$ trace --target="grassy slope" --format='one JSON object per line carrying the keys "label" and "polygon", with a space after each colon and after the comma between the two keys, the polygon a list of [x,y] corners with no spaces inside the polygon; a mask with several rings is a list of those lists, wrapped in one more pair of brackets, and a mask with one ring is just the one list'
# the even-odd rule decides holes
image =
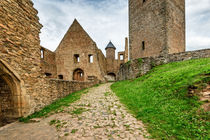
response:
{"label": "grassy slope", "polygon": [[121,81],[116,83],[111,86],[112,89],[120,99],[127,107],[137,118],[142,120],[147,126],[147,130],[154,138],[161,139],[209,139],[210,127],[209,118],[210,112],[205,113],[203,112],[198,115],[197,111],[201,104],[198,100],[198,97],[187,97],[188,90],[188,86],[199,82],[206,81],[204,82],[210,81],[210,77],[206,75],[207,76],[202,75],[205,74],[210,73],[210,58],[206,59],[200,59],[181,62],[177,62],[164,65],[156,67],[149,73],[137,79],[133,80]]}

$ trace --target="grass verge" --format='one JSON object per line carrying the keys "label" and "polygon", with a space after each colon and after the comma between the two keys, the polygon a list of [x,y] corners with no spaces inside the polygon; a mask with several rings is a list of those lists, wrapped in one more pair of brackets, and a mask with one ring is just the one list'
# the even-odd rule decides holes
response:
{"label": "grass verge", "polygon": [[205,59],[199,59],[180,62],[176,62],[156,67],[147,74],[139,78],[132,80],[121,81],[114,83],[111,87],[112,89],[120,99],[121,102],[125,104],[130,111],[139,119],[143,121],[152,137],[158,139],[184,139],[202,139],[202,140],[210,138],[210,112],[198,111],[202,103],[199,100],[197,96],[188,96],[188,87],[193,85],[196,83],[205,83],[210,82],[210,57]]}
{"label": "grass verge", "polygon": [[41,110],[37,112],[36,112],[33,114],[26,117],[20,118],[19,120],[20,122],[24,122],[26,123],[30,121],[30,119],[37,118],[39,118],[47,116],[48,114],[61,108],[61,107],[68,106],[72,103],[80,99],[81,95],[87,93],[87,89],[86,89],[72,93],[65,97],[57,100],[51,104],[45,107]]}

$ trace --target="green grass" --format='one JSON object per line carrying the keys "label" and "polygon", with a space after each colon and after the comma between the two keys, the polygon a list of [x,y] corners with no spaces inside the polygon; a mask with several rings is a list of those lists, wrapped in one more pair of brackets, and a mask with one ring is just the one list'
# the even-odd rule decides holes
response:
{"label": "green grass", "polygon": [[84,108],[76,108],[76,109],[72,111],[72,114],[78,115],[84,113],[82,112],[88,111]]}
{"label": "green grass", "polygon": [[54,111],[59,111],[57,110],[62,109],[62,107],[68,106],[72,103],[80,99],[81,95],[87,93],[87,89],[85,89],[83,90],[69,94],[69,95],[61,99],[59,99],[51,104],[45,107],[41,110],[38,112],[36,112],[33,114],[24,118],[20,118],[19,120],[20,122],[24,122],[26,123],[30,121],[30,119],[37,118],[45,117],[46,116],[50,113]]}
{"label": "green grass", "polygon": [[152,137],[158,139],[178,139],[182,140],[189,139],[198,139],[207,140],[210,136],[210,112],[198,111],[202,103],[199,100],[197,96],[188,96],[188,87],[195,84],[202,83],[210,82],[210,57],[205,59],[199,59],[180,62],[176,62],[159,66],[154,68],[147,74],[137,79],[131,80],[121,81],[114,83],[111,87],[112,89],[120,99],[121,102],[125,104],[130,111],[139,119],[143,121]]}

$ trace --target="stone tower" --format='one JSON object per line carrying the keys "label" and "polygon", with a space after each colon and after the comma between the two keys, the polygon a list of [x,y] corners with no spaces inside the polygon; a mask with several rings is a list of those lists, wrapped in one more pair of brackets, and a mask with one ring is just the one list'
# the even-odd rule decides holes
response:
{"label": "stone tower", "polygon": [[130,50],[130,58],[133,59],[145,57],[155,56],[174,53],[185,52],[185,0],[129,0],[129,28]]}
{"label": "stone tower", "polygon": [[111,73],[115,73],[116,75],[117,69],[116,71],[117,67],[116,67],[118,63],[117,64],[117,60],[115,60],[115,51],[116,49],[112,42],[110,41],[106,47],[105,49],[106,51],[106,58],[107,64],[106,62],[107,66],[107,74]]}
{"label": "stone tower", "polygon": [[105,47],[106,53],[106,58],[109,59],[115,60],[115,51],[116,49],[112,42],[110,41],[106,48]]}

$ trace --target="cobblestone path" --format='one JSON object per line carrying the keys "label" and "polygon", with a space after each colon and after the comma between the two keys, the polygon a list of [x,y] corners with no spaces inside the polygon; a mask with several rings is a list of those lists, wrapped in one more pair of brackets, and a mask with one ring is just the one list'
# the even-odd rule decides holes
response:
{"label": "cobblestone path", "polygon": [[36,123],[31,123],[25,124],[17,122],[9,125],[0,129],[0,140],[52,140],[56,139],[67,140],[101,140],[99,139],[108,140],[117,140],[121,139],[136,140],[140,140],[147,139],[142,136],[146,134],[144,130],[143,125],[140,121],[138,121],[131,115],[130,115],[119,101],[117,97],[112,92],[110,88],[111,83],[107,83],[90,89],[82,96],[80,100],[72,104],[68,107],[61,109],[60,112],[50,116],[50,117],[43,119]]}

